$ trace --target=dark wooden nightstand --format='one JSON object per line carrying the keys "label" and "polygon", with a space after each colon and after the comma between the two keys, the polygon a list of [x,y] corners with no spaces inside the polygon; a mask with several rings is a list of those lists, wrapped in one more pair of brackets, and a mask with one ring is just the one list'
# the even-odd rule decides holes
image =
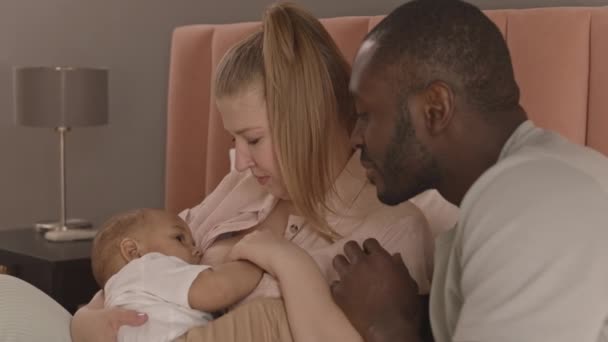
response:
{"label": "dark wooden nightstand", "polygon": [[76,311],[79,305],[87,303],[98,289],[92,274],[90,262],[91,241],[51,242],[45,240],[42,234],[30,228],[0,231],[0,267],[5,266],[9,274],[17,277],[35,286],[47,294],[72,313]]}

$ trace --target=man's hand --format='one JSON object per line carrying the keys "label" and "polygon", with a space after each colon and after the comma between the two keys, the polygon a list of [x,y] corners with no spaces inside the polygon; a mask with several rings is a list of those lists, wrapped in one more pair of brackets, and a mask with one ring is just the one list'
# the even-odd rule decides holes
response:
{"label": "man's hand", "polygon": [[399,254],[391,256],[375,239],[368,239],[363,244],[363,249],[354,241],[348,242],[344,248],[345,255],[339,255],[334,258],[333,264],[341,280],[332,284],[332,291],[335,301],[339,305],[355,328],[367,342],[376,341],[420,341],[419,330],[423,313],[422,302],[417,290],[417,285],[410,275]]}

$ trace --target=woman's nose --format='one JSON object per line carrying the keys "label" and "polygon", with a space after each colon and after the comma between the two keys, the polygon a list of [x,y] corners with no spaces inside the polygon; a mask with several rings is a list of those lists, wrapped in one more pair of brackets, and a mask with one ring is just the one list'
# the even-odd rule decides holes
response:
{"label": "woman's nose", "polygon": [[239,171],[240,172],[242,172],[250,168],[255,164],[246,148],[240,146],[236,146],[235,149],[235,169]]}

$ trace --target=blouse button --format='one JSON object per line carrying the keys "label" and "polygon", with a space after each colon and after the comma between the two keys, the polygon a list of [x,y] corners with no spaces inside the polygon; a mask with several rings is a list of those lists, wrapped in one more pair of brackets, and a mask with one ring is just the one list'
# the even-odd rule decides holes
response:
{"label": "blouse button", "polygon": [[293,224],[291,225],[290,226],[290,232],[294,234],[298,232],[299,228],[297,225]]}

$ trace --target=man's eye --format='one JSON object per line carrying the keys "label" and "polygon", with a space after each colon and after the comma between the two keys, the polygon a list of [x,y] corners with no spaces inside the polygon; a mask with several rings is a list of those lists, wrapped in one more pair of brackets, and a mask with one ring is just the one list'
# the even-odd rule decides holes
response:
{"label": "man's eye", "polygon": [[178,235],[175,237],[177,241],[182,242],[183,242],[185,238],[184,235],[180,235],[182,234]]}
{"label": "man's eye", "polygon": [[360,112],[358,113],[357,114],[357,119],[362,120],[367,120],[369,116],[367,112]]}

